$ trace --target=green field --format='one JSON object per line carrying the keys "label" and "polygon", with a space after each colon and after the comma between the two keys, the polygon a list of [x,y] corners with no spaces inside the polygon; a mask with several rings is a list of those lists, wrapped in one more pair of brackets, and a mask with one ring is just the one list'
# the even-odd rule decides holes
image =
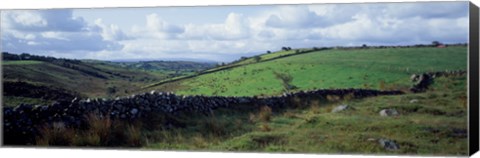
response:
{"label": "green field", "polygon": [[[172,70],[144,71],[148,64],[142,63],[129,63],[126,67],[118,64],[99,61],[85,61],[76,65],[79,69],[74,69],[57,64],[37,61],[10,61],[2,62],[4,74],[3,79],[11,82],[26,81],[31,84],[54,86],[76,91],[87,97],[114,97],[147,92],[151,90],[170,91],[184,95],[255,96],[269,96],[282,94],[285,90],[281,80],[274,74],[282,74],[292,77],[293,92],[305,90],[345,88],[360,88],[384,90],[403,90],[406,94],[390,96],[381,96],[365,98],[311,98],[303,100],[294,97],[292,103],[285,108],[272,110],[262,106],[238,105],[234,107],[217,109],[208,115],[197,113],[183,113],[174,116],[160,115],[149,116],[140,122],[118,122],[114,124],[108,119],[93,119],[91,128],[86,131],[70,129],[53,130],[36,140],[37,145],[55,145],[56,138],[65,138],[74,146],[95,146],[136,147],[144,149],[253,152],[321,153],[334,154],[418,154],[427,156],[434,155],[466,155],[468,146],[467,129],[467,75],[435,78],[433,83],[427,91],[422,93],[411,93],[407,90],[412,86],[410,75],[417,73],[467,69],[467,46],[452,46],[445,48],[426,47],[416,48],[352,49],[348,50],[333,49],[297,54],[296,50],[275,52],[259,55],[260,59],[254,57],[195,73],[183,70],[182,76],[171,76]],[[8,105],[16,105],[22,103],[47,104],[53,101],[34,98],[13,96],[4,98]],[[384,149],[378,142],[379,138],[394,140],[401,148],[392,151]],[[388,108],[396,109],[400,114],[392,117],[379,116],[379,111]],[[331,112],[333,108],[344,104],[349,105],[352,109],[336,113]],[[108,94],[109,87],[117,87],[114,94]],[[165,120],[174,123],[162,126]],[[140,66],[140,70],[128,66]],[[163,67],[162,63],[155,66]]]}
{"label": "green field", "polygon": [[[438,78],[430,90],[425,93],[394,96],[383,96],[361,99],[331,101],[319,100],[308,101],[300,100],[297,108],[274,112],[267,114],[261,110],[255,111],[239,111],[217,110],[213,116],[203,116],[191,115],[178,119],[187,124],[187,128],[180,128],[173,130],[160,130],[144,132],[143,136],[151,143],[144,144],[146,149],[219,151],[254,152],[316,153],[337,154],[347,153],[352,154],[376,154],[427,155],[467,155],[468,140],[466,134],[467,127],[466,76],[462,77],[446,77]],[[379,145],[378,139],[386,139],[395,140],[401,149],[394,151],[387,151]],[[379,111],[386,108],[393,108],[398,110],[401,115],[393,117],[380,116]],[[342,104],[349,105],[355,109],[334,113],[330,112],[333,108]],[[265,115],[271,116],[270,120],[260,119]],[[418,99],[417,103],[410,103],[414,99]]]}
{"label": "green field", "polygon": [[[281,81],[275,78],[274,72],[290,74],[293,78],[292,83],[300,90],[343,88],[399,89],[404,89],[410,86],[409,76],[414,73],[418,73],[434,71],[457,70],[466,70],[467,48],[463,47],[433,48],[399,48],[377,49],[333,50],[327,50],[304,54],[300,54],[284,58],[263,62],[249,64],[242,66],[211,73],[200,75],[194,78],[181,80],[171,83],[167,83],[150,89],[173,91],[179,94],[192,95],[249,96],[260,95],[277,95],[282,93]],[[266,54],[270,56],[276,53]],[[278,52],[283,54],[286,52]]]}
{"label": "green field", "polygon": [[36,64],[40,64],[45,63],[41,61],[25,60],[23,61],[2,61],[2,65],[25,65]]}

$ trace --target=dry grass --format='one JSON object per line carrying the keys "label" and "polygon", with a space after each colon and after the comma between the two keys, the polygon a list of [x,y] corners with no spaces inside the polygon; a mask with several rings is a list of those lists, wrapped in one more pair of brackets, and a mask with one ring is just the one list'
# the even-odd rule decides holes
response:
{"label": "dry grass", "polygon": [[288,118],[298,118],[298,116],[294,113],[290,111],[287,111],[283,113],[283,117],[284,116]]}
{"label": "dry grass", "polygon": [[320,112],[320,101],[318,100],[313,100],[312,102],[311,100],[310,107],[311,111],[315,114],[319,114]]}
{"label": "dry grass", "polygon": [[50,126],[46,125],[40,128],[40,135],[36,139],[36,144],[44,146],[122,146],[137,147],[142,145],[141,136],[141,124],[136,122],[134,123],[130,123],[122,121],[114,121],[109,118],[99,117],[101,116],[94,113],[87,115],[88,128],[84,130],[64,127],[63,123],[54,123]]}
{"label": "dry grass", "polygon": [[267,123],[263,123],[260,125],[259,126],[260,131],[267,132],[271,131],[272,130],[268,124]]}
{"label": "dry grass", "polygon": [[260,121],[267,122],[271,120],[272,114],[272,109],[268,106],[263,106],[260,110],[260,112],[258,114],[258,118]]}
{"label": "dry grass", "polygon": [[48,126],[46,125],[42,127],[39,129],[41,137],[37,137],[36,140],[37,145],[44,146],[54,145],[63,146],[67,146],[72,145],[76,137],[76,133],[74,130],[67,128],[64,127],[63,123],[53,123],[53,125],[52,126]]}
{"label": "dry grass", "polygon": [[332,102],[336,102],[341,100],[341,97],[336,95],[327,95],[326,97],[328,101]]}
{"label": "dry grass", "polygon": [[255,123],[256,121],[256,117],[253,113],[249,113],[249,122],[251,123]]}
{"label": "dry grass", "polygon": [[379,83],[379,89],[382,90],[386,90],[386,88],[385,81],[381,80]]}
{"label": "dry grass", "polygon": [[345,101],[349,101],[355,99],[355,97],[354,93],[349,93],[345,95],[344,94],[343,99]]}

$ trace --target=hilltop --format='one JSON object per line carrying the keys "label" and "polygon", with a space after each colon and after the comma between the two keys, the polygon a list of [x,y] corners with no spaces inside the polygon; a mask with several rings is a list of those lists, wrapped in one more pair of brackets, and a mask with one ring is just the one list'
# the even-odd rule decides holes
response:
{"label": "hilltop", "polygon": [[349,88],[396,89],[406,89],[410,84],[408,79],[411,74],[418,73],[451,70],[466,70],[467,47],[459,45],[442,48],[422,46],[405,47],[345,48],[321,48],[286,50],[278,51],[243,59],[238,61],[201,72],[193,75],[167,79],[163,81],[143,87],[148,90],[172,91],[179,94],[190,95],[250,96],[265,96],[278,95],[285,92],[285,84],[279,76],[292,78],[289,84],[294,87],[289,91],[311,90],[316,89]]}

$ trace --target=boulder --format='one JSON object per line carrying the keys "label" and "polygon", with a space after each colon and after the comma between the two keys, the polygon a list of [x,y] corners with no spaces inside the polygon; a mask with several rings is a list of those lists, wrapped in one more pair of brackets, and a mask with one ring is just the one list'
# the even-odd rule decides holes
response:
{"label": "boulder", "polygon": [[393,151],[394,150],[398,150],[399,148],[399,147],[395,142],[395,141],[387,139],[382,139],[384,138],[378,140],[378,141],[381,146],[387,150]]}
{"label": "boulder", "polygon": [[417,74],[413,74],[410,78],[411,81],[414,82],[418,80],[419,76]]}
{"label": "boulder", "polygon": [[340,105],[338,106],[331,110],[333,111],[330,112],[335,113],[346,110],[351,109],[352,109],[350,106],[346,105]]}
{"label": "boulder", "polygon": [[379,112],[380,116],[395,116],[399,115],[398,111],[394,109],[384,109]]}
{"label": "boulder", "polygon": [[413,99],[409,101],[411,104],[416,103],[420,100],[417,99]]}
{"label": "boulder", "polygon": [[134,108],[133,107],[130,111],[130,114],[135,115],[139,112],[138,109]]}

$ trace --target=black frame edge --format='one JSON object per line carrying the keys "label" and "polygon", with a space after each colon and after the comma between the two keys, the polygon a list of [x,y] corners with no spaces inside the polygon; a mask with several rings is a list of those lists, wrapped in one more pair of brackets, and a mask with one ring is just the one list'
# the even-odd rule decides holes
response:
{"label": "black frame edge", "polygon": [[469,133],[468,132],[469,140],[469,154],[472,155],[479,150],[479,87],[479,27],[479,8],[474,4],[470,1],[469,10],[469,84],[468,82],[469,88],[469,110],[468,108],[469,114],[469,125],[468,129]]}

